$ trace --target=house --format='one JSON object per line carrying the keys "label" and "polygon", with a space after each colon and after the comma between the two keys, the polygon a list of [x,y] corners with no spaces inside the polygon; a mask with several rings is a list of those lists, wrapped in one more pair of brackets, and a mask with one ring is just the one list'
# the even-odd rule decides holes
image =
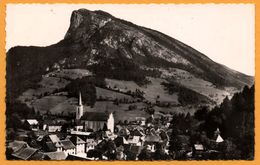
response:
{"label": "house", "polygon": [[91,135],[92,132],[87,132],[83,131],[85,132],[81,131],[76,131],[72,130],[70,133],[70,134],[75,135],[82,136],[80,135],[87,136]]}
{"label": "house", "polygon": [[85,152],[87,153],[89,150],[94,149],[97,144],[97,142],[98,141],[94,140],[95,136],[94,134],[89,134],[87,135],[83,134],[83,135],[81,134],[76,136],[78,136],[78,137],[84,141],[85,141]]}
{"label": "house", "polygon": [[220,143],[224,141],[220,134],[222,133],[220,131],[218,127],[214,133],[215,138],[216,140],[215,141],[216,143]]}
{"label": "house", "polygon": [[51,141],[54,145],[57,151],[58,152],[62,151],[63,145],[57,135],[49,135],[49,137]]}
{"label": "house", "polygon": [[161,137],[157,135],[150,135],[152,134],[146,136],[144,141],[144,145],[148,147],[146,148],[152,151],[150,152],[155,152],[155,149],[157,148],[155,148],[157,144],[162,142]]}
{"label": "house", "polygon": [[136,117],[136,121],[138,121],[142,127],[143,126],[146,124],[146,118],[142,117]]}
{"label": "house", "polygon": [[130,136],[128,139],[128,143],[135,146],[142,146],[142,141],[140,136]]}
{"label": "house", "polygon": [[60,123],[47,123],[49,124],[44,124],[43,126],[43,130],[45,130],[51,133],[58,132],[60,132],[62,127],[62,124]]}
{"label": "house", "polygon": [[108,113],[92,112],[85,112],[84,114],[84,110],[83,105],[81,99],[81,93],[79,93],[79,100],[76,111],[76,121],[79,121],[80,119],[80,123],[83,123],[84,130],[86,131],[90,129],[94,131],[103,130],[105,127],[107,130],[111,130],[109,131],[114,132],[114,118],[113,113],[107,114]]}
{"label": "house", "polygon": [[161,137],[158,135],[150,135],[152,134],[148,135],[145,137],[145,141],[149,143],[157,143],[161,142]]}
{"label": "house", "polygon": [[216,143],[220,143],[224,141],[222,137],[220,136],[222,135],[218,135],[216,139]]}
{"label": "house", "polygon": [[204,154],[205,149],[203,145],[201,144],[194,144],[192,150],[192,155],[195,157],[202,157],[203,152]]}
{"label": "house", "polygon": [[62,152],[63,150],[66,154],[67,155],[76,154],[76,148],[74,144],[69,140],[65,139],[67,140],[62,140],[60,141],[62,145]]}
{"label": "house", "polygon": [[24,127],[33,131],[35,131],[39,130],[39,122],[35,119],[28,119],[24,121]]}
{"label": "house", "polygon": [[84,125],[82,124],[77,124],[74,126],[74,130],[78,132],[79,132],[83,131],[84,127]]}
{"label": "house", "polygon": [[70,140],[75,146],[76,147],[75,154],[85,153],[85,146],[86,142],[79,137],[74,135],[70,137]]}
{"label": "house", "polygon": [[126,154],[121,150],[117,151],[116,152],[116,160],[126,160]]}
{"label": "house", "polygon": [[23,148],[15,152],[13,152],[12,156],[17,159],[23,160],[27,160],[39,150],[29,147],[25,147],[27,148]]}
{"label": "house", "polygon": [[67,156],[65,152],[48,152],[44,154],[47,155],[50,159],[51,160],[64,160],[68,157]]}
{"label": "house", "polygon": [[93,150],[97,144],[97,141],[96,143],[94,139],[86,139],[86,143],[85,148],[86,146],[85,151],[88,152],[89,150]]}

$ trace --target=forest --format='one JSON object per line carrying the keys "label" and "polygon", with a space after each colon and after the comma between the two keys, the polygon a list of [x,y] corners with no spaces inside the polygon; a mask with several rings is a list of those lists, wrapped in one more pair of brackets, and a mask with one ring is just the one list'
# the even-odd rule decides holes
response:
{"label": "forest", "polygon": [[[203,106],[195,112],[194,116],[192,116],[188,113],[187,115],[181,114],[177,114],[173,115],[172,124],[171,128],[172,132],[170,139],[170,150],[176,155],[176,159],[185,159],[186,154],[192,144],[201,143],[208,150],[215,151],[219,151],[219,155],[212,158],[217,159],[225,159],[230,160],[234,159],[238,160],[242,159],[247,160],[254,160],[254,90],[254,86],[251,87],[245,86],[242,92],[235,94],[231,99],[225,98],[220,106],[217,106],[211,110],[207,107]],[[216,143],[216,131],[219,127],[221,137],[223,137],[224,141],[220,143]],[[204,157],[200,159],[211,159],[208,154]]]}

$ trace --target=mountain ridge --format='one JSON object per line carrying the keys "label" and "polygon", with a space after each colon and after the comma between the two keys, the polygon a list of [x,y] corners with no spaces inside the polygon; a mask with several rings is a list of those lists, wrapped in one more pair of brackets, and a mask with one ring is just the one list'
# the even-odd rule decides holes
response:
{"label": "mountain ridge", "polygon": [[[144,79],[146,75],[139,75],[138,73],[148,74],[139,67],[144,66],[150,67],[156,70],[161,67],[166,68],[177,68],[185,70],[220,87],[229,86],[233,86],[240,89],[245,85],[253,85],[254,78],[233,70],[226,67],[213,61],[205,55],[199,52],[193,48],[183,43],[160,32],[147,28],[136,25],[127,21],[116,18],[108,13],[101,11],[90,11],[86,9],[80,9],[72,12],[70,26],[63,40],[55,44],[45,47],[37,47],[33,46],[27,47],[15,47],[10,49],[7,53],[7,84],[8,91],[7,96],[15,96],[21,94],[21,92],[27,89],[26,85],[32,85],[39,81],[40,76],[52,70],[66,68],[78,68],[89,69],[99,76],[118,79],[134,80],[135,81]],[[18,79],[21,83],[18,89],[13,90],[12,87],[17,84]],[[130,74],[129,78],[121,76],[126,73]],[[28,79],[29,77],[36,80],[34,82]]]}

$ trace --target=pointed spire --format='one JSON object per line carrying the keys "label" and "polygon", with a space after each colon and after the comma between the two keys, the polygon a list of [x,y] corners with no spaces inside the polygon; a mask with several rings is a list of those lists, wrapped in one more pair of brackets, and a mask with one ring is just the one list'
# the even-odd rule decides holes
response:
{"label": "pointed spire", "polygon": [[221,134],[220,133],[220,131],[218,127],[214,133],[217,135]]}
{"label": "pointed spire", "polygon": [[78,105],[81,106],[82,106],[82,105],[81,92],[79,92],[79,96]]}

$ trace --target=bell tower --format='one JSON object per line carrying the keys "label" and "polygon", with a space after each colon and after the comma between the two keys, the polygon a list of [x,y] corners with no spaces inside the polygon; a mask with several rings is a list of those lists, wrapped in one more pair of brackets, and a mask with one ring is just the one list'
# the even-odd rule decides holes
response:
{"label": "bell tower", "polygon": [[107,121],[107,126],[108,130],[110,130],[113,134],[114,132],[114,118],[113,113],[110,113]]}
{"label": "bell tower", "polygon": [[78,103],[76,111],[76,120],[79,120],[83,115],[83,107],[82,103],[81,92],[79,92],[79,96]]}

